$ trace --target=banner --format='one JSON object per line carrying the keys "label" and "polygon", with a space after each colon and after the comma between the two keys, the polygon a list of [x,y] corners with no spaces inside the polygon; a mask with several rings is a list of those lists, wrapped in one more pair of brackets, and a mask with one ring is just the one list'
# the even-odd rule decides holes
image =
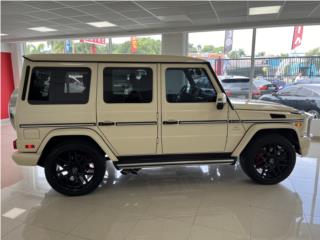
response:
{"label": "banner", "polygon": [[66,40],[65,43],[65,48],[64,52],[67,53],[72,53],[72,44],[71,40]]}
{"label": "banner", "polygon": [[138,45],[136,36],[132,36],[131,39],[130,43],[131,41],[131,53],[136,53],[137,51]]}
{"label": "banner", "polygon": [[89,43],[99,45],[106,45],[106,39],[104,38],[90,38],[88,39],[80,39],[80,42],[85,43]]}
{"label": "banner", "polygon": [[295,26],[294,29],[292,44],[291,50],[292,50],[301,45],[302,41],[303,30],[303,26]]}
{"label": "banner", "polygon": [[224,49],[224,54],[225,54],[229,53],[232,49],[233,43],[233,30],[226,30],[225,33]]}

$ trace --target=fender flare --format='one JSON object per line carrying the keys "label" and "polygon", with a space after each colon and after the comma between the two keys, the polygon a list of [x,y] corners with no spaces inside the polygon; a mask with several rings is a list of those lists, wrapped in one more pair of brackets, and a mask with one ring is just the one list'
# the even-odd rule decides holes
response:
{"label": "fender flare", "polygon": [[273,123],[267,124],[255,124],[250,127],[249,128],[244,136],[238,144],[233,151],[231,155],[233,157],[239,157],[241,153],[249,143],[256,133],[262,130],[272,130],[283,129],[294,130],[297,136],[299,142],[299,146],[301,146],[300,137],[299,139],[299,134],[295,128],[294,126],[286,124]]}
{"label": "fender flare", "polygon": [[85,136],[89,137],[98,144],[101,148],[108,156],[112,161],[118,161],[118,157],[117,159],[116,154],[111,148],[104,140],[94,129],[88,128],[76,128],[78,129],[72,128],[64,128],[60,129],[55,129],[48,133],[41,143],[39,147],[37,152],[41,155],[44,149],[47,144],[53,137],[66,136]]}

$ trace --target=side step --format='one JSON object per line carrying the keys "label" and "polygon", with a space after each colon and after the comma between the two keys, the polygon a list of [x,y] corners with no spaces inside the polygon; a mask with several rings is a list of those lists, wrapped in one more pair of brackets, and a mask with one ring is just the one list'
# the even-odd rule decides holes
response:
{"label": "side step", "polygon": [[127,156],[119,157],[119,161],[113,163],[117,169],[133,169],[151,167],[167,166],[180,165],[191,165],[199,164],[197,165],[206,164],[234,164],[237,159],[225,153],[219,154],[220,153],[209,154],[187,154],[169,155],[165,155],[131,156]]}

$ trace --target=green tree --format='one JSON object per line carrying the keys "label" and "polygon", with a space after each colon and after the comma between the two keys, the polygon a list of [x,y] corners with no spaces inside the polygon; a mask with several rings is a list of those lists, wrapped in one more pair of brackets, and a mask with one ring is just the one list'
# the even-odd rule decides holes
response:
{"label": "green tree", "polygon": [[229,52],[228,55],[229,58],[234,59],[242,58],[242,57],[246,56],[245,51],[242,49],[237,49],[239,50],[234,50]]}
{"label": "green tree", "polygon": [[202,53],[223,53],[224,47],[220,46],[221,47],[215,47],[212,45],[204,45],[201,50]]}
{"label": "green tree", "polygon": [[[138,38],[137,41],[137,54],[160,54],[161,52],[161,44],[160,40],[156,40],[151,38],[146,37],[148,38]],[[126,42],[119,44],[112,44],[112,53],[119,54],[130,54],[131,52],[131,43],[130,41],[126,41]]]}
{"label": "green tree", "polygon": [[312,49],[305,53],[307,54],[304,55],[309,56],[320,56],[320,47]]}
{"label": "green tree", "polygon": [[39,54],[44,53],[45,46],[46,45],[42,43],[36,46],[36,44],[35,46],[32,42],[30,43],[26,43],[26,51],[25,49],[26,54]]}
{"label": "green tree", "polygon": [[280,53],[280,57],[288,57],[290,55],[287,53]]}
{"label": "green tree", "polygon": [[51,53],[64,53],[65,47],[65,40],[50,40],[46,43],[51,47]]}
{"label": "green tree", "polygon": [[197,49],[193,44],[189,43],[188,46],[188,52],[191,53],[197,53]]}

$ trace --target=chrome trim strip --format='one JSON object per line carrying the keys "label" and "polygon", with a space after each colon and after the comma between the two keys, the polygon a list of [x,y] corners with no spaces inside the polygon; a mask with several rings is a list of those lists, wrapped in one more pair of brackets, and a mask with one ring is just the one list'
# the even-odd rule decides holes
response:
{"label": "chrome trim strip", "polygon": [[37,128],[54,127],[70,127],[89,126],[96,126],[96,123],[54,123],[50,124],[20,124],[19,127],[22,128]]}
{"label": "chrome trim strip", "polygon": [[173,161],[167,162],[155,162],[145,163],[147,162],[139,163],[131,163],[117,164],[116,163],[117,167],[123,168],[134,167],[132,168],[141,167],[155,166],[172,165],[180,165],[197,164],[216,163],[218,164],[223,163],[231,163],[235,162],[235,159],[224,159],[222,160],[201,160],[183,161],[177,161],[171,162]]}
{"label": "chrome trim strip", "polygon": [[179,124],[215,124],[228,123],[228,120],[197,120],[193,121],[179,121]]}
{"label": "chrome trim strip", "polygon": [[114,125],[119,126],[124,126],[139,125],[157,125],[157,121],[142,121],[140,122],[116,122],[116,124]]}

